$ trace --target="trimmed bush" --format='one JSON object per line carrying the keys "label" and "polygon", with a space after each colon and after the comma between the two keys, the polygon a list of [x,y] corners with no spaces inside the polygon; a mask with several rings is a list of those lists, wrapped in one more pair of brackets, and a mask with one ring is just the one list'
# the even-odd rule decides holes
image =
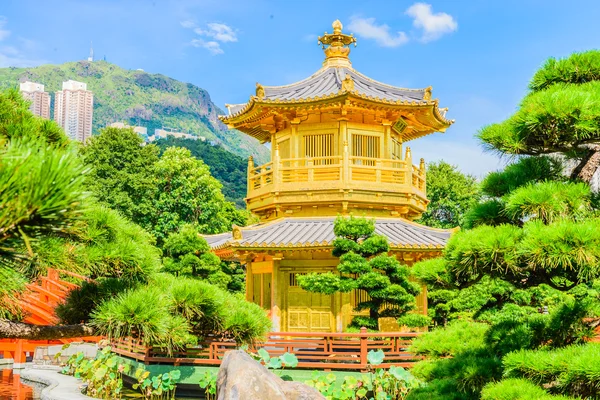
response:
{"label": "trimmed bush", "polygon": [[271,328],[271,322],[262,308],[246,301],[243,297],[228,292],[204,281],[190,278],[176,278],[169,274],[157,274],[148,286],[139,286],[101,304],[93,314],[91,324],[95,326],[101,334],[114,338],[134,337],[142,339],[145,344],[165,347],[170,350],[196,343],[198,338],[232,339],[241,345],[262,339]]}
{"label": "trimmed bush", "polygon": [[591,343],[583,345],[576,345],[554,350],[523,350],[511,353],[504,357],[503,362],[505,370],[505,376],[526,378],[539,385],[547,385],[550,392],[558,394],[563,394],[592,399],[600,399],[600,344]]}
{"label": "trimmed bush", "polygon": [[527,380],[523,379],[507,379],[499,382],[488,384],[482,391],[481,400],[574,400],[570,397],[560,396],[553,396],[547,393],[546,391]]}
{"label": "trimmed bush", "polygon": [[484,347],[485,334],[489,326],[485,324],[458,320],[450,324],[445,328],[437,329],[424,335],[422,335],[413,340],[410,351],[416,354],[436,357],[440,357],[454,355],[462,351]]}

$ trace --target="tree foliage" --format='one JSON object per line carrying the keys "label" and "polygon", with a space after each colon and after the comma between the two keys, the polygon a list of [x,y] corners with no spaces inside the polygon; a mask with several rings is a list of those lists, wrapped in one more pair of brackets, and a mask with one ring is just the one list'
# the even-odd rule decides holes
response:
{"label": "tree foliage", "polygon": [[418,222],[428,226],[443,228],[453,228],[462,225],[464,214],[479,200],[479,190],[477,182],[473,176],[462,174],[457,167],[449,164],[443,161],[436,163],[430,163],[427,167],[427,196],[430,202],[426,211]]}
{"label": "tree foliage", "polygon": [[307,291],[328,294],[361,290],[369,293],[369,299],[356,304],[356,311],[369,310],[369,317],[356,317],[352,325],[363,325],[372,329],[378,329],[378,318],[383,317],[401,317],[414,308],[415,297],[420,291],[420,287],[413,282],[409,282],[409,271],[407,266],[403,265],[393,256],[388,255],[389,245],[385,237],[375,233],[375,225],[374,220],[352,217],[348,218],[338,217],[334,223],[334,231],[336,238],[333,243],[333,255],[340,258],[340,262],[337,267],[337,273],[312,273],[298,277],[300,286]]}
{"label": "tree foliage", "polygon": [[146,228],[151,228],[151,217],[154,213],[154,201],[157,189],[156,180],[153,174],[153,166],[158,160],[159,149],[153,145],[142,146],[143,142],[140,136],[131,129],[123,129],[108,127],[101,130],[99,135],[91,137],[81,151],[84,162],[92,168],[86,179],[87,186],[97,199],[118,211],[125,217]]}
{"label": "tree foliage", "polygon": [[208,141],[177,138],[169,136],[165,139],[161,139],[155,143],[163,152],[170,147],[180,147],[188,149],[192,156],[203,161],[210,169],[212,175],[223,184],[222,191],[226,199],[232,202],[239,208],[244,209],[246,205],[244,201],[247,189],[247,161],[243,158],[235,154],[228,151],[219,145],[214,145]]}
{"label": "tree foliage", "polygon": [[479,132],[478,137],[489,148],[502,153],[534,155],[561,153],[578,159],[579,163],[572,173],[572,178],[578,177],[589,182],[600,164],[600,91],[599,71],[600,67],[600,51],[595,50],[582,53],[576,53],[567,58],[559,60],[550,58],[534,76],[530,84],[530,93],[523,99],[517,112],[504,122],[486,126]]}
{"label": "tree foliage", "polygon": [[192,156],[189,150],[182,148],[168,147],[159,158],[159,149],[154,145],[142,146],[143,141],[132,129],[112,128],[105,128],[82,149],[83,159],[93,168],[88,182],[93,193],[99,200],[145,228],[156,237],[160,246],[170,233],[178,230],[182,224],[197,224],[201,233],[219,233],[231,229],[232,224],[243,226],[247,223],[249,216],[248,212],[236,209],[233,203],[226,201],[221,191],[222,184],[212,176],[208,167],[200,160]]}
{"label": "tree foliage", "polygon": [[[595,336],[593,330],[600,318],[600,234],[597,204],[587,182],[597,167],[594,156],[600,135],[598,120],[600,114],[597,73],[600,68],[599,52],[586,52],[561,61],[551,60],[535,75],[531,85],[532,92],[524,99],[518,111],[508,121],[483,128],[479,135],[486,145],[499,152],[530,155],[518,159],[503,170],[488,175],[481,184],[484,199],[465,215],[464,230],[457,233],[449,240],[442,258],[418,263],[413,268],[414,276],[428,285],[431,314],[437,324],[444,325],[455,318],[475,319],[485,330],[484,339],[452,354],[452,359],[432,360],[416,368],[415,373],[431,383],[428,390],[437,395],[442,391],[455,390],[465,398],[507,399],[552,398],[551,394],[590,398],[597,398],[583,380],[588,372],[584,366],[598,364],[600,357],[592,350],[584,358],[576,346]],[[447,328],[438,329],[429,341],[418,339],[414,347],[419,353],[434,355],[456,336],[456,325],[451,321]],[[576,369],[561,376],[551,375],[551,361],[567,354]],[[543,155],[556,152],[565,157],[580,157],[580,164],[569,178],[563,175],[560,158]],[[514,376],[528,380],[492,382]],[[520,393],[510,383],[519,386]]]}
{"label": "tree foliage", "polygon": [[15,89],[0,93],[0,275],[0,317],[19,319],[22,314],[14,302],[15,296],[24,287],[26,280],[17,268],[20,264],[33,256],[33,247],[36,241],[45,235],[67,231],[81,214],[83,209],[82,204],[86,197],[84,182],[85,169],[73,148],[69,146],[65,135],[56,124],[34,116],[28,109],[28,104]]}
{"label": "tree foliage", "polygon": [[163,247],[167,257],[163,257],[164,270],[177,276],[184,275],[205,280],[222,288],[230,290],[234,292],[239,292],[243,286],[240,281],[240,272],[238,268],[220,260],[220,258],[210,251],[210,247],[204,238],[201,237],[195,225],[188,224],[181,227],[179,231],[171,233],[166,239]]}
{"label": "tree foliage", "polygon": [[102,304],[92,314],[92,324],[100,333],[112,338],[130,337],[139,338],[149,345],[163,346],[172,349],[182,347],[208,335],[235,340],[239,343],[249,343],[263,338],[271,327],[271,321],[258,306],[208,283],[194,279],[167,275],[158,275],[152,285],[129,290]]}

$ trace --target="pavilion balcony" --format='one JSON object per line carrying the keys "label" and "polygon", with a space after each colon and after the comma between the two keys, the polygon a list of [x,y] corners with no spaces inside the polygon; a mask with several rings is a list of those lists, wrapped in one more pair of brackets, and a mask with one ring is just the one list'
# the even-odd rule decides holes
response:
{"label": "pavilion balcony", "polygon": [[282,206],[295,204],[306,205],[313,203],[337,203],[348,202],[348,193],[352,193],[354,198],[361,203],[379,205],[388,209],[410,205],[418,213],[423,212],[427,203],[426,196],[426,182],[424,161],[419,167],[412,164],[409,149],[405,160],[353,156],[349,155],[279,159],[276,154],[273,161],[257,167],[250,160],[248,171],[248,192],[246,200],[250,210],[260,215],[261,211],[278,205]]}

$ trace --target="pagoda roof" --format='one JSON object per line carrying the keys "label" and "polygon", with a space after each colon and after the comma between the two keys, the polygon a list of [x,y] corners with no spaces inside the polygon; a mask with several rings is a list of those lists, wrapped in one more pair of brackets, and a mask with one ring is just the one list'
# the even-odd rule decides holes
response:
{"label": "pagoda roof", "polygon": [[[315,217],[313,218],[283,218],[268,222],[245,227],[234,227],[234,231],[221,234],[204,236],[212,250],[231,249],[282,249],[331,247],[335,238],[334,229],[335,217]],[[388,238],[392,249],[442,249],[454,231],[428,227],[400,218],[376,218],[375,223],[375,232]]]}
{"label": "pagoda roof", "polygon": [[[265,95],[259,100],[263,102],[286,102],[291,103],[335,96],[345,91],[344,82],[349,77],[354,82],[352,93],[364,98],[373,99],[394,103],[401,102],[417,102],[424,105],[429,103],[428,94],[431,88],[417,89],[409,89],[392,86],[376,81],[349,67],[342,67],[328,66],[322,68],[310,77],[292,84],[280,86],[262,86]],[[247,109],[252,101],[251,98],[250,102],[228,106],[229,116],[233,116],[241,113]]]}

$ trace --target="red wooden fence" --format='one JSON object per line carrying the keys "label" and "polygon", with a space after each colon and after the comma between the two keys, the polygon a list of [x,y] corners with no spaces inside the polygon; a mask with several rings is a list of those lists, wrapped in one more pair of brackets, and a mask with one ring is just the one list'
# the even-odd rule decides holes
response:
{"label": "red wooden fence", "polygon": [[[266,342],[258,343],[251,347],[249,351],[256,351],[260,348],[264,348],[272,356],[278,356],[287,352],[295,354],[299,360],[298,368],[304,368],[328,370],[341,369],[366,370],[368,366],[367,355],[370,350],[383,350],[385,354],[385,362],[377,367],[386,368],[392,365],[405,367],[409,367],[423,358],[410,353],[408,347],[413,339],[422,333],[369,333],[363,328],[360,333],[319,333],[273,332],[269,334]],[[128,339],[112,341],[113,351],[118,354],[135,359],[146,364],[157,363],[180,365],[206,365],[219,366],[226,351],[237,348],[238,344],[231,341],[211,341],[203,343],[197,347],[191,347],[184,350],[170,353],[165,349],[156,347],[146,347],[139,340]]]}

